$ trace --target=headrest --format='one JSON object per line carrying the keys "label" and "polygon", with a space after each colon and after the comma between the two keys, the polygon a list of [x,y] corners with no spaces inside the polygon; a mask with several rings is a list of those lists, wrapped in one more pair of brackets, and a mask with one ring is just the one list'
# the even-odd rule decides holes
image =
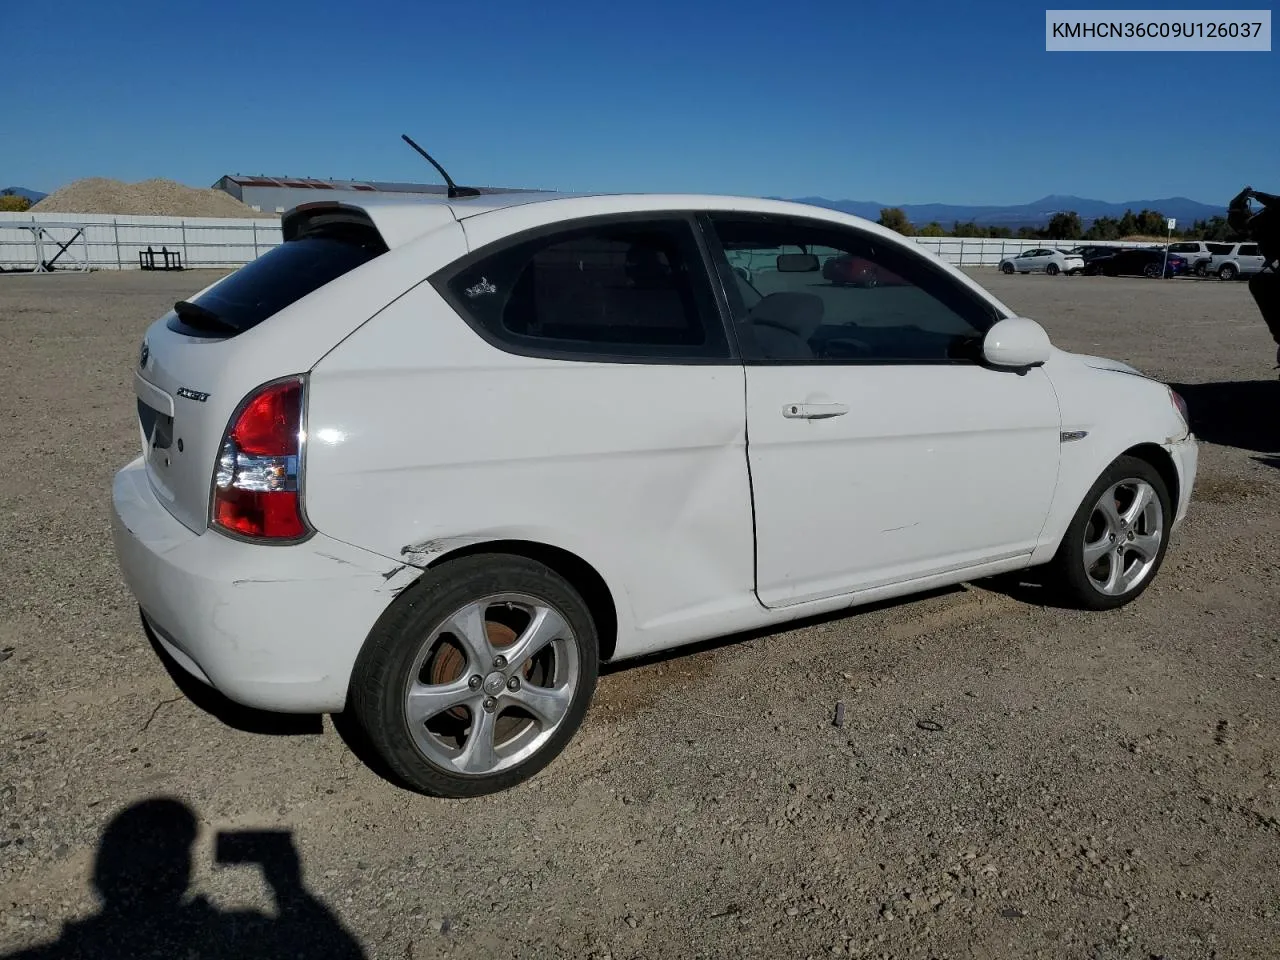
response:
{"label": "headrest", "polygon": [[766,296],[755,305],[749,313],[748,320],[753,323],[761,323],[787,330],[805,340],[809,339],[821,323],[824,315],[824,303],[820,297],[813,294],[794,292],[778,292]]}

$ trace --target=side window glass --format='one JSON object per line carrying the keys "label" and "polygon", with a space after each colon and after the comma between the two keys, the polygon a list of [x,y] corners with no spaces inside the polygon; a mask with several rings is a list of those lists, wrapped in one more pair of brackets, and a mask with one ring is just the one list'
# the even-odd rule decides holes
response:
{"label": "side window glass", "polygon": [[1254,256],[1258,255],[1258,246],[1254,244],[1250,244],[1248,245],[1242,245],[1239,250],[1239,256]]}
{"label": "side window glass", "polygon": [[982,335],[997,318],[993,307],[917,252],[872,235],[805,219],[712,214],[709,219],[729,270],[738,278],[731,289],[747,289],[734,305],[745,341],[753,341],[758,359],[825,362],[942,362],[977,358]]}
{"label": "side window glass", "polygon": [[728,347],[694,235],[686,220],[603,223],[536,235],[469,258],[459,270],[435,282],[458,312],[494,340],[523,352],[553,355],[574,354],[586,359],[615,357],[728,359]]}

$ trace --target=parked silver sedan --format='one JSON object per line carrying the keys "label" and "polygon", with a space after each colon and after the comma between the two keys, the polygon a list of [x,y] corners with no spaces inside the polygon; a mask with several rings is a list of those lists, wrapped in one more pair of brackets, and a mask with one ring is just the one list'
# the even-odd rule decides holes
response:
{"label": "parked silver sedan", "polygon": [[1084,261],[1081,256],[1050,248],[1036,248],[1023,251],[1016,256],[1005,258],[1000,264],[1001,271],[1006,274],[1040,272],[1055,275],[1060,273],[1073,274],[1081,272],[1084,267]]}

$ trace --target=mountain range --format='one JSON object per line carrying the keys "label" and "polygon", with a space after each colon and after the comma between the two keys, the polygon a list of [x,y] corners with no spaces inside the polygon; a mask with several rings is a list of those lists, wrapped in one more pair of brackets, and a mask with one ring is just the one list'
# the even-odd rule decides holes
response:
{"label": "mountain range", "polygon": [[[851,214],[872,220],[878,219],[882,208],[898,206],[912,223],[920,227],[934,220],[948,229],[956,222],[973,222],[981,226],[1044,227],[1055,213],[1074,210],[1086,226],[1103,216],[1119,218],[1129,209],[1138,214],[1142,209],[1154,210],[1188,227],[1194,220],[1225,216],[1227,207],[1205,204],[1183,197],[1129,201],[1116,203],[1067,195],[1049,195],[1033,202],[1014,205],[897,204],[843,199],[835,200],[814,196],[794,198],[798,201]],[[9,187],[3,191],[27,197],[33,204],[44,198],[46,194],[23,187]]]}
{"label": "mountain range", "polygon": [[37,203],[47,195],[44,193],[21,187],[9,187],[1,189],[0,193],[7,194],[13,194],[27,198],[33,204]]}
{"label": "mountain range", "polygon": [[1226,207],[1209,205],[1183,197],[1148,200],[1136,200],[1117,203],[1065,195],[1050,195],[1030,203],[1006,206],[983,205],[919,204],[906,205],[854,200],[832,200],[820,197],[794,198],[801,202],[836,210],[876,221],[882,208],[898,206],[912,223],[920,227],[934,220],[948,229],[956,222],[973,222],[981,226],[1043,227],[1056,212],[1075,211],[1086,226],[1102,216],[1120,218],[1129,209],[1136,215],[1145,208],[1176,219],[1180,225],[1189,226],[1194,220],[1226,215]]}

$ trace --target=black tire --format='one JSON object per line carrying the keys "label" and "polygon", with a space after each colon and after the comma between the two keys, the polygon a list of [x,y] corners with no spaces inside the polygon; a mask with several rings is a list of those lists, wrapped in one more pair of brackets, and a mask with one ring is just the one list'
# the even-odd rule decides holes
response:
{"label": "black tire", "polygon": [[1004,263],[1001,267],[1002,273],[1009,275],[1013,275],[1015,272],[1015,268],[1012,264],[1008,263]]}
{"label": "black tire", "polygon": [[1231,281],[1235,279],[1238,273],[1237,268],[1233,265],[1228,263],[1221,266],[1218,272],[1219,278],[1226,281]]}
{"label": "black tire", "polygon": [[1204,279],[1208,274],[1207,263],[1201,262],[1196,264],[1193,271],[1196,276]]}
{"label": "black tire", "polygon": [[1148,278],[1153,279],[1161,278],[1160,277],[1162,273],[1161,267],[1153,263],[1150,263],[1145,266],[1143,270],[1143,275]]}
{"label": "black tire", "polygon": [[[561,753],[583,721],[595,688],[599,665],[599,638],[593,618],[578,592],[565,579],[543,564],[524,558],[506,555],[477,555],[455,560],[429,572],[398,597],[373,628],[357,660],[350,689],[349,707],[368,745],[405,786],[421,793],[456,798],[480,796],[508,789],[537,774]],[[560,614],[573,636],[563,642],[576,648],[578,681],[567,710],[543,745],[525,760],[491,774],[467,774],[446,768],[417,746],[407,718],[406,693],[424,645],[448,617],[474,601],[499,594],[524,594],[546,603]],[[475,668],[463,653],[457,665],[458,676],[432,682],[454,682]],[[423,721],[424,726],[440,717],[448,721],[461,709],[468,718],[470,708],[456,707]],[[507,722],[503,707],[499,706],[492,724]],[[431,669],[430,660],[419,672]],[[494,669],[486,664],[480,672]],[[486,631],[493,629],[486,618]]]}
{"label": "black tire", "polygon": [[1045,271],[1047,275],[1054,276],[1060,273],[1060,269],[1055,263],[1051,263],[1046,266]]}
{"label": "black tire", "polygon": [[[1088,610],[1109,610],[1125,605],[1140,596],[1157,576],[1167,550],[1174,509],[1167,486],[1158,471],[1147,461],[1129,456],[1120,456],[1105,470],[1084,498],[1071,522],[1053,559],[1046,567],[1046,583],[1065,605]],[[1120,594],[1109,594],[1098,588],[1085,566],[1084,549],[1093,524],[1095,507],[1109,488],[1127,481],[1141,481],[1150,485],[1159,501],[1161,520],[1160,541],[1152,566],[1132,588]]]}

